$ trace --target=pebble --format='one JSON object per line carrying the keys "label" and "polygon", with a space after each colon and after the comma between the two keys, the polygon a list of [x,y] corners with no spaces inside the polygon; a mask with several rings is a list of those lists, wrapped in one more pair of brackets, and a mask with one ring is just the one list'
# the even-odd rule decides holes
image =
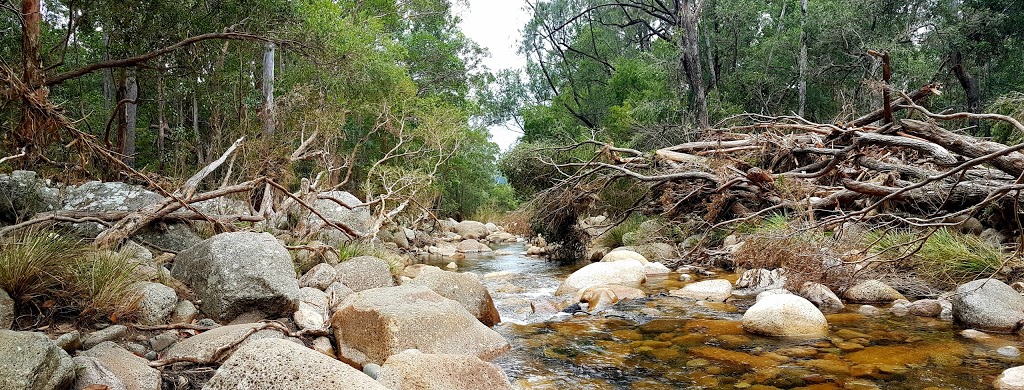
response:
{"label": "pebble", "polygon": [[145,355],[148,351],[146,347],[142,345],[135,343],[129,343],[125,345],[125,349],[134,354],[141,356]]}
{"label": "pebble", "polygon": [[381,370],[381,366],[373,363],[370,363],[363,366],[363,373],[372,378],[376,380],[380,374]]}
{"label": "pebble", "polygon": [[172,345],[178,342],[178,337],[177,332],[173,331],[169,331],[160,334],[152,338],[148,341],[150,348],[155,351],[162,351],[166,349]]}
{"label": "pebble", "polygon": [[880,309],[874,306],[870,305],[862,305],[858,310],[860,314],[867,316],[873,316],[877,315],[881,313]]}
{"label": "pebble", "polygon": [[688,274],[682,274],[679,276],[679,280],[684,282],[688,282],[693,280],[694,278],[692,275]]}
{"label": "pebble", "polygon": [[960,334],[962,337],[973,340],[981,340],[991,338],[991,336],[983,332],[973,329],[966,329],[960,332]]}
{"label": "pebble", "polygon": [[58,337],[55,341],[56,345],[57,345],[67,352],[72,352],[81,348],[82,346],[82,337],[80,332],[76,330],[62,335]]}
{"label": "pebble", "polygon": [[448,269],[458,269],[458,267],[456,263],[455,262],[451,262],[446,265],[447,270]]}
{"label": "pebble", "polygon": [[208,318],[205,318],[200,320],[196,323],[198,326],[207,327],[215,327],[219,326],[219,324],[213,320]]}
{"label": "pebble", "polygon": [[1021,351],[1017,348],[1013,346],[1005,346],[997,349],[997,353],[1003,356],[1010,357],[1016,357],[1020,355]]}
{"label": "pebble", "polygon": [[157,360],[158,356],[157,352],[153,351],[150,351],[145,354],[144,358],[151,361]]}
{"label": "pebble", "polygon": [[113,325],[91,333],[84,338],[82,342],[84,348],[89,349],[105,341],[110,341],[124,337],[127,333],[128,329],[125,325]]}

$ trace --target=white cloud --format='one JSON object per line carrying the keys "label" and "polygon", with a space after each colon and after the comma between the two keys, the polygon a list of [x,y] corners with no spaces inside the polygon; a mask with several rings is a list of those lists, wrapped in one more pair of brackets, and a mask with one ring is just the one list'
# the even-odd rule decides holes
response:
{"label": "white cloud", "polygon": [[[506,69],[524,69],[527,60],[516,52],[521,35],[520,30],[526,24],[531,14],[524,8],[526,4],[520,1],[486,0],[468,0],[468,9],[459,9],[459,14],[462,19],[460,26],[465,35],[487,49],[491,55],[482,62],[493,72]],[[507,150],[521,135],[501,125],[489,128],[492,136],[492,140],[500,146],[502,150]]]}

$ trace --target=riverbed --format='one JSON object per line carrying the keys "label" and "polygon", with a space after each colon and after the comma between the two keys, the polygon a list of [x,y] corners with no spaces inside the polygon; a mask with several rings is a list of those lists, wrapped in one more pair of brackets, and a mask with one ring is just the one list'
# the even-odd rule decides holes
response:
{"label": "riverbed", "polygon": [[[944,319],[894,314],[882,306],[879,315],[865,316],[859,313],[859,305],[848,305],[843,312],[826,315],[830,325],[829,336],[821,339],[785,339],[762,337],[744,332],[739,324],[744,310],[754,303],[753,298],[733,298],[726,303],[696,302],[666,295],[667,291],[685,286],[677,273],[650,278],[642,288],[651,296],[646,299],[620,302],[608,310],[595,314],[556,314],[544,309],[562,280],[583,265],[563,266],[537,258],[520,255],[526,249],[519,244],[497,247],[495,254],[458,260],[459,271],[480,274],[504,320],[494,328],[512,342],[511,352],[496,360],[516,386],[526,389],[853,389],[986,389],[1005,368],[1024,364],[1024,357],[999,354],[999,347],[1023,347],[1020,336],[994,335],[984,339],[967,339],[959,334],[963,329]],[[698,276],[695,281],[718,278],[735,281],[736,275],[720,271],[713,275]]]}

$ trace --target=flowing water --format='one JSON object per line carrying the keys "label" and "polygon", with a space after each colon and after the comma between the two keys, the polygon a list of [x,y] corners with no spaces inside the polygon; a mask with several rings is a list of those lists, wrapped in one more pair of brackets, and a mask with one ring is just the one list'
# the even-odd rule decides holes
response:
{"label": "flowing water", "polygon": [[[650,278],[643,288],[650,295],[648,299],[621,302],[597,315],[534,314],[531,303],[543,314],[545,302],[553,302],[555,289],[577,266],[559,266],[541,259],[522,256],[522,245],[499,247],[495,255],[458,260],[459,270],[478,273],[491,293],[504,321],[494,328],[511,341],[512,351],[496,361],[517,386],[527,389],[987,389],[1003,369],[1024,364],[1024,358],[1003,356],[996,349],[1007,346],[1024,348],[1020,337],[997,335],[982,340],[960,337],[961,328],[943,319],[891,314],[884,306],[880,315],[867,317],[857,313],[858,305],[848,305],[845,312],[827,315],[831,333],[824,339],[781,339],[756,336],[743,331],[740,325],[743,310],[753,304],[753,298],[720,303],[698,303],[664,294],[683,285],[675,273],[659,278]],[[735,274],[722,273],[708,277],[735,280]]]}

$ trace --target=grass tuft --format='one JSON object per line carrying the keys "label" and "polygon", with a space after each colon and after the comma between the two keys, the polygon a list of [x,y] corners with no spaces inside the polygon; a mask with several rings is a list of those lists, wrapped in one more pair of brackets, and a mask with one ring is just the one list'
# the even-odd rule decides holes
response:
{"label": "grass tuft", "polygon": [[78,306],[83,310],[82,315],[94,314],[118,318],[129,316],[135,312],[140,297],[133,284],[142,281],[135,271],[139,264],[130,253],[120,253],[105,251],[95,251],[89,253],[80,260],[74,263],[71,270],[71,290],[76,292],[79,300]]}
{"label": "grass tuft", "polygon": [[62,289],[65,282],[67,266],[80,258],[84,253],[81,242],[67,235],[49,231],[27,230],[0,241],[0,287],[19,303],[24,303],[45,298]]}
{"label": "grass tuft", "polygon": [[643,216],[638,214],[634,214],[627,218],[626,220],[603,233],[599,238],[601,245],[611,248],[615,248],[625,246],[624,236],[629,233],[637,231],[645,220]]}
{"label": "grass tuft", "polygon": [[900,231],[887,233],[871,232],[865,235],[865,245],[870,246],[870,252],[884,259],[897,259],[906,258],[909,265],[931,282],[943,287],[952,287],[977,278],[990,275],[997,271],[1007,257],[1002,249],[976,236],[943,228],[937,230],[922,243],[920,234],[910,231]]}

